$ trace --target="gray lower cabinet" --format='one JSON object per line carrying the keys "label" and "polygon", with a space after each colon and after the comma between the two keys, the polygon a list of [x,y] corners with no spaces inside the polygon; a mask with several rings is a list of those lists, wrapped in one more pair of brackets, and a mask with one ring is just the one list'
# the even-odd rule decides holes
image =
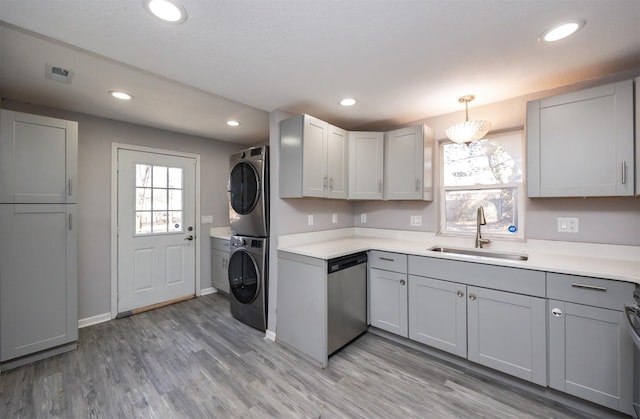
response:
{"label": "gray lower cabinet", "polygon": [[624,326],[623,302],[631,296],[634,288],[633,284],[604,279],[549,273],[548,280],[549,305],[548,310],[549,354],[549,386],[555,389],[628,414],[632,414],[633,362],[633,344]]}
{"label": "gray lower cabinet", "polygon": [[407,274],[376,269],[369,269],[369,307],[370,325],[404,337],[408,337],[408,313],[407,308],[408,288],[406,284],[407,280]]}
{"label": "gray lower cabinet", "polygon": [[470,286],[467,289],[468,336],[468,360],[543,386],[547,383],[546,364],[546,299]]}
{"label": "gray lower cabinet", "polygon": [[0,310],[0,361],[4,362],[77,341],[77,289],[76,252],[77,238],[75,205],[55,204],[2,204],[0,208]]}
{"label": "gray lower cabinet", "polygon": [[228,266],[230,254],[229,245],[229,240],[217,238],[211,238],[211,263],[212,285],[218,290],[228,295],[230,290],[229,288],[228,275]]}
{"label": "gray lower cabinet", "polygon": [[325,260],[278,251],[277,322],[277,342],[284,345],[318,365],[326,368],[328,361],[328,318],[327,314],[328,300],[328,294],[327,261]]}
{"label": "gray lower cabinet", "polygon": [[502,372],[542,385],[546,385],[546,351],[545,300],[541,298],[471,286],[459,283],[411,275],[409,279],[409,337],[414,340]]}
{"label": "gray lower cabinet", "polygon": [[409,279],[409,338],[413,340],[461,357],[467,358],[467,318],[466,285],[453,282],[439,280],[411,275]]}
{"label": "gray lower cabinet", "polygon": [[378,251],[370,251],[368,257],[369,274],[368,279],[368,298],[369,324],[380,329],[396,334],[403,337],[408,337],[408,301],[407,268],[407,255],[390,252]]}

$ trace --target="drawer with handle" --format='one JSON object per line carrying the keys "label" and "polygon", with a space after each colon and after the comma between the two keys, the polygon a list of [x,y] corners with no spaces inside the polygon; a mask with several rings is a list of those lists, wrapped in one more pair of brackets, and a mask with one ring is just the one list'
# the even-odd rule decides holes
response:
{"label": "drawer with handle", "polygon": [[398,253],[379,251],[370,251],[368,257],[369,267],[379,269],[402,273],[407,273],[407,255]]}
{"label": "drawer with handle", "polygon": [[624,304],[633,294],[634,284],[626,282],[599,278],[553,273],[547,273],[547,298],[611,309],[622,311],[624,308]]}

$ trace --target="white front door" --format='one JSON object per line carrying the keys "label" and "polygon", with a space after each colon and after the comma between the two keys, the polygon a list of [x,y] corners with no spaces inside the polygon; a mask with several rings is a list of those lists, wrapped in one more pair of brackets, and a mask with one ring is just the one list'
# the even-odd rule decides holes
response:
{"label": "white front door", "polygon": [[117,309],[119,313],[195,294],[196,235],[195,228],[195,208],[196,162],[195,158],[148,152],[118,149],[117,225]]}

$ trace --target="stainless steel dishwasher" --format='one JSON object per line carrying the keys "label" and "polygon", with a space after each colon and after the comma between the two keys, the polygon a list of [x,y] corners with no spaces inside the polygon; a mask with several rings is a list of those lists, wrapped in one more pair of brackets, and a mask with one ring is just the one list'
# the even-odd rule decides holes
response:
{"label": "stainless steel dishwasher", "polygon": [[363,333],[367,330],[367,263],[367,254],[363,252],[328,260],[328,355],[333,353]]}

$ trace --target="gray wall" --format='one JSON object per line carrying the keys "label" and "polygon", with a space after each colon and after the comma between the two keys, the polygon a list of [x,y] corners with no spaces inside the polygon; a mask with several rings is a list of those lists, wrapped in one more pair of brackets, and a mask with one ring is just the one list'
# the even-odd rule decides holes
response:
{"label": "gray wall", "polygon": [[110,214],[111,174],[111,144],[115,142],[197,154],[201,157],[201,215],[213,215],[213,224],[199,225],[201,250],[201,288],[211,287],[209,229],[213,226],[228,226],[228,203],[226,189],[228,174],[228,156],[234,152],[245,147],[215,140],[181,134],[70,112],[48,108],[3,99],[2,108],[77,121],[79,125],[78,210],[78,284],[79,314],[80,319],[111,312],[111,272],[110,248],[111,222]]}
{"label": "gray wall", "polygon": [[[547,199],[525,199],[525,237],[532,239],[584,242],[640,246],[640,197],[623,198]],[[338,227],[330,222],[331,214],[352,211],[354,221],[342,223],[340,227],[350,226],[432,232],[437,232],[438,197],[436,187],[436,199],[432,202],[398,201],[356,201],[352,202],[316,199],[293,199],[281,200],[276,196],[272,201],[274,208],[281,212],[279,217],[281,225],[271,233],[280,235],[331,229]],[[636,72],[608,76],[598,80],[593,80],[544,92],[539,92],[483,106],[474,107],[469,110],[470,119],[486,119],[492,122],[492,133],[524,128],[526,121],[526,101],[633,77]],[[406,126],[424,123],[434,129],[436,140],[444,140],[446,128],[464,119],[464,111],[418,120]],[[578,217],[580,233],[557,233],[557,217]],[[272,156],[278,147],[279,130],[272,125],[271,138]],[[422,227],[409,226],[410,215],[422,215]],[[315,226],[307,226],[307,214],[314,214]],[[367,213],[367,224],[360,223],[360,213]],[[272,185],[278,182],[278,174],[274,171],[271,178]],[[364,130],[369,127],[341,127],[354,130]],[[402,127],[388,126],[385,131]],[[281,112],[281,120],[288,115]],[[435,183],[438,184],[437,173]]]}

